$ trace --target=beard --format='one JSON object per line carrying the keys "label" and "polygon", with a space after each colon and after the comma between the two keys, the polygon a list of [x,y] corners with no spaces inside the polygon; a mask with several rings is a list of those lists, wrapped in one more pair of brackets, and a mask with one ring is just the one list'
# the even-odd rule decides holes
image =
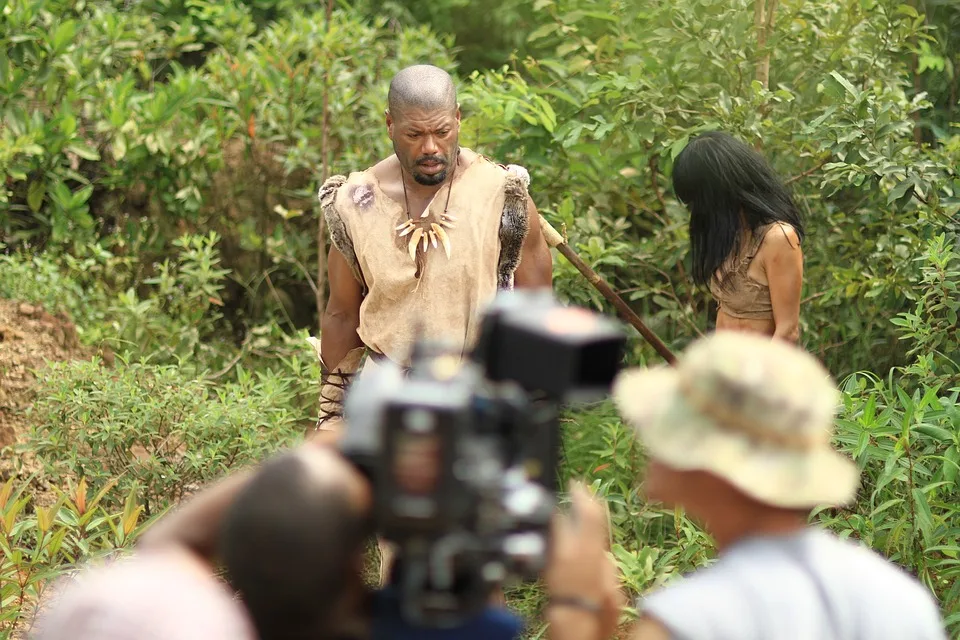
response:
{"label": "beard", "polygon": [[[415,159],[406,166],[404,168],[418,184],[426,186],[435,186],[443,183],[448,178],[450,165],[455,162],[459,153],[459,145],[455,144],[451,157],[446,157],[439,155],[429,155],[421,156]],[[438,163],[442,165],[441,169],[435,173],[431,174],[425,174],[418,170],[418,167],[429,162]],[[402,156],[394,142],[394,150],[402,165],[407,164],[402,161]]]}
{"label": "beard", "polygon": [[[414,169],[411,172],[413,179],[419,184],[426,186],[433,186],[441,184],[446,180],[448,172],[447,165],[445,160],[441,161],[445,164],[441,170],[434,174],[424,174],[417,171],[416,168],[421,160],[418,163],[414,165]],[[437,160],[440,158],[433,157],[429,160]]]}

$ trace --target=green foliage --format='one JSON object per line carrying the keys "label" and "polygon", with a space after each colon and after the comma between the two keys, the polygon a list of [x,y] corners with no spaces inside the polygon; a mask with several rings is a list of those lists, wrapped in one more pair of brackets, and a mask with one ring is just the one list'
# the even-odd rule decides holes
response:
{"label": "green foliage", "polygon": [[[313,278],[303,265],[316,264],[316,222],[301,215],[315,212],[315,190],[324,174],[371,162],[389,148],[382,124],[387,79],[400,67],[424,58],[453,69],[447,42],[423,28],[389,29],[384,18],[370,23],[357,12],[335,10],[328,26],[320,2],[311,7],[288,2],[225,3],[162,1],[131,4],[104,1],[75,5],[56,0],[11,3],[0,17],[0,40],[10,53],[0,63],[0,106],[5,124],[0,130],[0,165],[5,183],[0,190],[0,239],[10,245],[52,242],[56,251],[80,253],[99,236],[109,237],[117,246],[136,249],[134,271],[148,271],[164,257],[170,239],[195,229],[227,236],[225,263],[241,285],[227,292],[262,319],[267,292],[286,314]],[[266,22],[268,14],[283,21]]]}
{"label": "green foliage", "polygon": [[[113,480],[93,495],[82,477],[75,486],[68,484],[55,503],[44,506],[31,504],[31,497],[25,492],[28,482],[17,487],[12,478],[0,487],[0,637],[6,638],[32,620],[45,589],[56,578],[77,568],[80,562],[94,561],[99,557],[130,546],[140,532],[149,523],[141,519],[142,506],[137,503],[135,490],[120,496]],[[119,505],[114,509],[107,509],[102,503],[113,497],[109,502]]]}
{"label": "green foliage", "polygon": [[155,362],[181,361],[197,356],[212,364],[226,347],[218,336],[222,330],[221,293],[226,285],[227,270],[220,268],[219,237],[214,231],[204,235],[186,235],[173,239],[171,244],[176,254],[153,266],[153,276],[148,278],[134,257],[116,254],[99,244],[92,244],[76,253],[30,255],[25,251],[0,256],[0,266],[8,276],[0,282],[0,297],[40,304],[50,310],[67,312],[80,326],[81,339],[88,344],[109,343],[116,351],[130,358],[148,357]]}
{"label": "green foliage", "polygon": [[[537,26],[536,13],[529,2],[518,0],[495,0],[491,2],[476,3],[465,0],[434,0],[428,3],[405,0],[364,0],[356,5],[375,19],[388,18],[403,24],[428,24],[435,32],[451,34],[457,49],[457,59],[462,69],[468,72],[497,67],[525,48],[526,35]],[[435,63],[426,58],[427,63]]]}
{"label": "green foliage", "polygon": [[957,289],[960,284],[960,248],[957,237],[952,237],[953,246],[948,245],[946,235],[942,234],[929,241],[926,254],[923,258],[921,292],[913,312],[901,314],[890,322],[902,328],[901,339],[908,340],[913,344],[909,353],[917,358],[917,363],[908,371],[929,378],[935,378],[937,374],[951,376],[954,381],[960,380],[960,336],[958,318],[960,311],[960,296]]}
{"label": "green foliage", "polygon": [[[760,146],[795,190],[811,231],[805,247],[807,293],[802,320],[806,345],[842,374],[869,364],[882,369],[903,362],[889,319],[906,310],[923,275],[914,261],[937,232],[957,233],[949,218],[957,211],[956,144],[947,139],[936,149],[917,147],[910,118],[930,105],[922,95],[913,95],[906,52],[925,34],[921,19],[895,2],[782,2],[766,51],[755,47],[752,2],[685,1],[637,9],[628,3],[585,3],[580,0],[543,0],[535,4],[546,19],[528,38],[541,52],[515,68],[475,75],[463,101],[470,117],[463,138],[489,154],[528,164],[533,175],[534,196],[551,221],[566,223],[577,250],[611,257],[598,271],[623,291],[636,292],[636,305],[669,340],[684,342],[705,326],[706,295],[691,288],[686,257],[686,214],[670,195],[668,175],[674,157],[698,131],[721,128]],[[756,68],[769,53],[770,88],[756,80]],[[599,217],[603,222],[576,229],[579,219]],[[561,280],[566,289],[586,285]]]}
{"label": "green foliage", "polygon": [[153,361],[170,361],[208,354],[216,349],[215,337],[222,317],[217,308],[223,304],[219,297],[228,271],[219,268],[220,258],[215,246],[218,241],[217,235],[212,232],[206,236],[184,236],[173,241],[173,246],[181,250],[175,261],[168,259],[156,266],[156,276],[144,280],[146,295],[141,297],[134,286],[119,294],[107,313],[113,318],[113,325],[118,346],[125,352],[149,354]]}
{"label": "green foliage", "polygon": [[30,256],[25,254],[0,255],[0,270],[5,275],[0,280],[0,297],[10,300],[18,300],[42,305],[47,308],[72,312],[79,309],[83,299],[84,292],[81,286],[67,275],[56,262],[41,254]]}
{"label": "green foliage", "polygon": [[[78,246],[92,238],[97,226],[89,206],[98,182],[114,183],[116,172],[102,155],[107,140],[113,139],[113,159],[126,157],[126,138],[133,127],[144,147],[151,146],[155,154],[163,144],[162,127],[175,126],[189,116],[197,85],[184,80],[185,73],[169,84],[154,85],[155,74],[193,44],[192,38],[160,30],[150,15],[124,11],[122,7],[106,2],[76,5],[52,0],[38,3],[8,2],[0,20],[0,38],[8,54],[0,64],[0,102],[5,124],[0,137],[0,151],[7,187],[0,191],[0,201],[9,203],[9,212],[0,218],[0,229],[16,238],[32,237],[41,229],[56,243]],[[189,147],[169,145],[170,162],[159,164],[143,150],[130,156],[127,169],[131,176],[153,175],[156,187],[164,187],[164,171],[190,162]],[[129,108],[138,111],[137,124],[121,129],[129,120],[123,117]],[[150,87],[149,99],[132,101],[135,92],[144,95],[143,87]]]}
{"label": "green foliage", "polygon": [[960,631],[960,569],[957,561],[960,556],[960,531],[956,526],[956,506],[960,493],[958,482],[960,433],[959,386],[947,389],[935,382],[920,384],[911,392],[906,385],[911,381],[883,380],[862,372],[849,377],[844,384],[844,411],[838,422],[838,442],[856,461],[862,472],[860,495],[855,508],[820,513],[819,519],[839,532],[859,539],[906,567],[938,596],[953,635]]}
{"label": "green foliage", "polygon": [[295,384],[282,373],[237,371],[236,381],[218,385],[208,378],[187,376],[181,367],[124,362],[112,370],[102,367],[99,361],[54,364],[44,377],[34,409],[36,428],[28,445],[44,463],[48,473],[55,477],[86,477],[96,489],[116,478],[123,493],[135,486],[147,514],[156,514],[189,492],[234,469],[258,462],[279,447],[289,444],[301,435],[310,416],[294,409]]}

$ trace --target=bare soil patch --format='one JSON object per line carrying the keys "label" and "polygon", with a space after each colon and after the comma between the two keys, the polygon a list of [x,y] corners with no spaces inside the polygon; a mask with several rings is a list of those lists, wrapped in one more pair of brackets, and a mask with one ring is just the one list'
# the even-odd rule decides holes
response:
{"label": "bare soil patch", "polygon": [[[75,325],[65,314],[51,314],[38,305],[0,299],[0,484],[13,477],[23,482],[42,467],[29,451],[18,451],[15,446],[26,441],[29,430],[27,412],[35,396],[36,375],[49,363],[89,357],[89,351],[80,345]],[[54,493],[39,473],[29,490],[38,505],[49,505],[55,500]]]}

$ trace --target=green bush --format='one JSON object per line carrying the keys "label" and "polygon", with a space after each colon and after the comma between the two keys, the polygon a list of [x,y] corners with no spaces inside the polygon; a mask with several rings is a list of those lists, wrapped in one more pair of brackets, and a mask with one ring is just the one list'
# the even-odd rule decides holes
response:
{"label": "green bush", "polygon": [[[0,487],[0,638],[6,639],[18,631],[23,632],[35,615],[46,587],[59,576],[78,568],[81,562],[95,561],[99,557],[130,546],[140,531],[149,524],[141,518],[142,507],[137,503],[135,491],[122,494],[116,490],[114,481],[108,482],[94,495],[90,494],[85,480],[81,478],[75,485],[69,485],[54,504],[47,506],[32,505],[30,496],[25,493],[28,482],[17,488],[12,478]],[[118,505],[116,509],[108,509],[102,504],[105,500]]]}
{"label": "green bush", "polygon": [[112,321],[118,351],[133,354],[147,354],[153,362],[169,362],[197,358],[203,361],[210,361],[224,341],[216,339],[222,328],[219,307],[223,305],[221,294],[229,271],[220,267],[220,256],[216,246],[219,238],[215,232],[204,235],[186,235],[172,241],[173,246],[178,252],[176,257],[155,265],[155,276],[144,279],[140,286],[133,284],[119,294],[106,312]]}
{"label": "green bush", "polygon": [[861,540],[911,571],[938,596],[953,634],[960,631],[960,533],[956,526],[960,487],[958,483],[960,434],[959,385],[947,390],[938,384],[920,384],[911,392],[907,387],[912,380],[879,379],[870,374],[855,374],[844,381],[844,410],[838,422],[838,442],[854,458],[861,470],[861,489],[855,507],[820,513],[819,520],[841,533]]}
{"label": "green bush", "polygon": [[0,281],[0,297],[9,300],[22,301],[40,305],[52,311],[64,311],[72,314],[81,308],[85,292],[82,286],[69,276],[56,261],[43,254],[30,255],[20,253],[11,255],[0,255],[0,272],[4,273]]}
{"label": "green bush", "polygon": [[171,362],[198,359],[211,364],[221,357],[232,337],[223,338],[222,295],[230,271],[220,268],[219,236],[213,231],[203,235],[186,234],[172,240],[170,249],[175,253],[147,270],[129,255],[117,255],[106,248],[107,242],[90,245],[77,253],[30,253],[23,251],[0,256],[0,266],[5,276],[0,282],[0,297],[40,304],[51,311],[68,313],[80,327],[81,340],[88,344],[108,342],[114,350],[131,358],[149,357],[152,362]]}
{"label": "green bush", "polygon": [[[0,243],[35,246],[50,241],[54,250],[78,253],[98,237],[108,237],[110,251],[137,260],[133,270],[149,272],[166,257],[171,239],[192,231],[216,231],[226,237],[225,263],[241,286],[229,290],[261,321],[274,302],[288,313],[316,275],[303,266],[317,263],[316,190],[323,175],[370,164],[390,148],[382,127],[386,81],[399,67],[424,59],[453,69],[448,41],[423,28],[394,29],[382,18],[372,21],[356,11],[336,9],[328,26],[321,4],[163,1],[128,3],[102,0],[78,5],[55,0],[14,2],[0,16],[0,42],[10,54],[0,61],[0,172]],[[281,20],[263,23],[264,12]],[[316,307],[306,306],[309,321]]]}
{"label": "green bush", "polygon": [[254,373],[240,368],[234,382],[219,384],[208,378],[190,376],[177,366],[119,362],[114,369],[103,368],[97,360],[55,364],[44,374],[31,420],[36,426],[28,445],[53,477],[86,477],[93,487],[99,487],[116,478],[123,493],[136,486],[147,516],[158,513],[190,492],[234,469],[259,462],[272,452],[298,439],[312,415],[293,408],[294,385],[288,377],[267,371]]}
{"label": "green bush", "polygon": [[[801,2],[780,2],[775,27],[766,48],[758,47],[752,0],[685,0],[638,9],[629,3],[593,3],[580,0],[540,0],[541,25],[528,36],[538,53],[508,68],[473,75],[463,98],[466,114],[463,138],[486,153],[529,165],[534,197],[551,222],[567,225],[572,246],[598,263],[600,274],[634,300],[639,311],[672,345],[682,346],[707,326],[707,294],[690,286],[685,212],[672,195],[669,178],[673,160],[690,138],[707,129],[724,129],[758,146],[790,184],[808,223],[802,341],[839,376],[867,367],[883,371],[909,360],[889,321],[909,309],[922,277],[917,261],[929,240],[942,232],[955,239],[960,186],[955,168],[960,164],[960,136],[949,132],[933,146],[917,145],[912,124],[932,107],[922,93],[915,93],[908,52],[929,39],[923,20],[913,8],[892,0]],[[601,302],[572,271],[560,265],[558,285],[571,300]],[[757,71],[769,55],[769,85],[759,81]]]}

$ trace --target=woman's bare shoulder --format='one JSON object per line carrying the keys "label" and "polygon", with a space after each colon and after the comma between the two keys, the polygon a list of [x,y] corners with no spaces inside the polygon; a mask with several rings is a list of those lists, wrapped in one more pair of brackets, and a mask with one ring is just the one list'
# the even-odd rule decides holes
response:
{"label": "woman's bare shoulder", "polygon": [[791,224],[784,222],[775,222],[770,225],[765,234],[760,249],[760,253],[791,251],[799,250],[801,242],[799,235],[795,228]]}

